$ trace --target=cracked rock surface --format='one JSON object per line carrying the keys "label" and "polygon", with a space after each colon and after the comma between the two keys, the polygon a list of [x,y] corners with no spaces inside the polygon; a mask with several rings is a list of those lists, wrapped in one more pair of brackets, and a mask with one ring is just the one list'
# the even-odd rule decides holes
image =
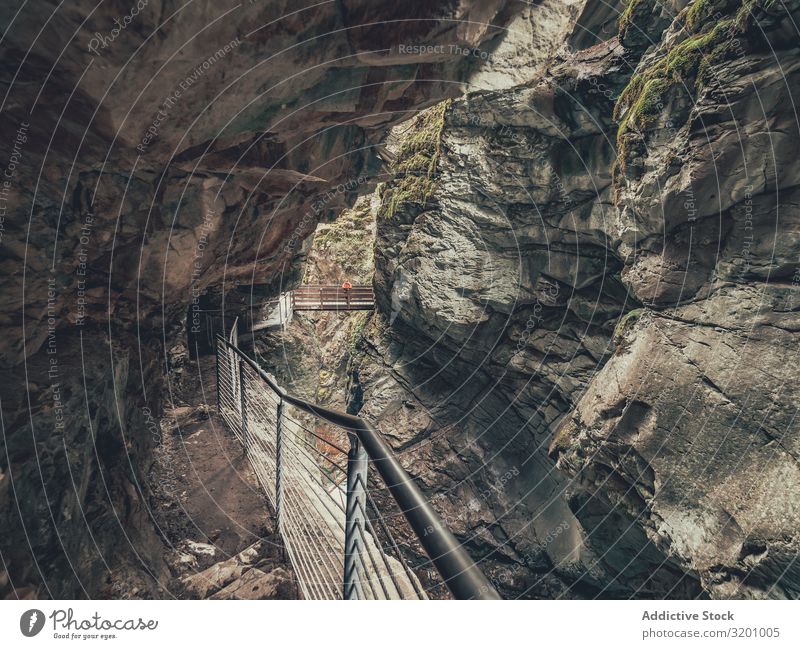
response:
{"label": "cracked rock surface", "polygon": [[693,12],[688,2],[659,3],[632,1],[617,33],[587,39],[580,27],[608,24],[590,1],[562,33],[573,49],[551,53],[544,64],[531,62],[527,82],[475,92],[449,106],[443,119],[431,190],[422,192],[401,173],[383,189],[376,257],[380,312],[366,330],[361,361],[353,364],[353,393],[361,412],[380,423],[457,533],[468,543],[506,596],[729,597],[796,597],[798,593],[797,441],[798,239],[797,165],[794,156],[800,137],[797,116],[797,3],[710,3]]}

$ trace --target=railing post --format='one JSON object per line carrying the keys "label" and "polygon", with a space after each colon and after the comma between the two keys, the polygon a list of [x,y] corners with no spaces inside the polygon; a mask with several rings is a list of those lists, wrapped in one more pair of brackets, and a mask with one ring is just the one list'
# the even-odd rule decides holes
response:
{"label": "railing post", "polygon": [[215,357],[216,392],[217,415],[222,418],[221,399],[220,367],[220,341],[215,337],[214,345]]}
{"label": "railing post", "polygon": [[[382,435],[366,420],[313,403],[287,393],[259,365],[231,343],[224,343],[233,358],[231,370],[238,379],[239,395],[234,394],[233,407],[242,411],[240,420],[243,446],[248,453],[248,426],[247,385],[244,365],[248,365],[255,384],[249,387],[259,390],[262,382],[277,396],[281,408],[276,417],[276,466],[276,514],[289,525],[290,503],[285,502],[283,491],[293,486],[285,480],[294,472],[285,474],[291,456],[288,437],[284,440],[290,429],[283,429],[289,418],[282,415],[286,403],[308,414],[349,431],[350,445],[348,456],[346,505],[345,509],[344,570],[341,578],[342,596],[346,599],[362,598],[368,595],[381,596],[372,583],[383,585],[381,571],[370,573],[372,551],[385,554],[377,543],[367,510],[368,492],[368,463],[372,462],[380,477],[448,588],[457,599],[499,599],[499,594],[443,522],[413,479],[407,473]],[[317,585],[328,584],[312,596],[336,596],[338,588],[330,583],[330,577],[338,574],[338,565],[332,571],[325,567],[326,577],[310,563],[304,563]],[[340,485],[326,496],[340,497]],[[251,463],[261,459],[261,454],[248,454]],[[314,520],[301,520],[302,526],[311,525],[313,534]],[[413,576],[407,571],[415,591],[419,592]],[[325,557],[318,552],[315,560],[325,562]],[[291,548],[291,540],[281,535],[285,543]],[[332,513],[330,520],[342,520]],[[342,532],[340,527],[331,538]]]}
{"label": "railing post", "polygon": [[363,446],[355,435],[350,434],[350,450],[348,454],[346,515],[343,598],[347,600],[359,598],[359,593],[362,589],[361,581],[366,575],[361,576],[359,566],[359,556],[363,550],[366,507],[366,491],[368,468],[368,455]]}
{"label": "railing post", "polygon": [[241,418],[241,424],[242,442],[246,450],[248,446],[247,442],[248,438],[247,433],[247,418],[246,397],[245,374],[245,363],[239,361],[239,388],[240,396]]}
{"label": "railing post", "polygon": [[276,422],[276,447],[275,470],[275,505],[276,527],[282,539],[283,531],[282,523],[283,485],[282,475],[283,437],[283,419],[284,403],[282,398],[277,405]]}
{"label": "railing post", "polygon": [[227,347],[229,369],[231,388],[231,406],[239,411],[240,417],[241,420],[241,392],[239,388],[239,371],[241,367],[241,362],[233,348]]}

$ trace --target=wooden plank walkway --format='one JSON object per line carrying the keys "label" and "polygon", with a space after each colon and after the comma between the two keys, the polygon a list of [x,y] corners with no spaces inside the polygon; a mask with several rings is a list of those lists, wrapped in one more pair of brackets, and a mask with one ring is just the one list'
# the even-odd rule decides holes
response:
{"label": "wooden plank walkway", "polygon": [[[201,310],[193,314],[191,333],[204,347],[213,348],[216,333],[227,335],[236,320],[238,323],[238,335],[243,343],[252,344],[254,332],[268,330],[282,330],[289,324],[295,311],[335,311],[342,312],[362,310],[374,310],[375,306],[374,292],[371,286],[361,285],[346,289],[336,285],[304,285],[292,291],[281,293],[279,297],[265,302],[258,310],[259,314],[249,312],[240,316],[237,321],[235,314],[222,314],[219,309]],[[255,322],[251,319],[255,315],[259,318]]]}
{"label": "wooden plank walkway", "polygon": [[334,311],[373,310],[375,306],[375,300],[372,286],[361,285],[346,289],[336,285],[305,285],[293,290],[291,294],[292,311]]}

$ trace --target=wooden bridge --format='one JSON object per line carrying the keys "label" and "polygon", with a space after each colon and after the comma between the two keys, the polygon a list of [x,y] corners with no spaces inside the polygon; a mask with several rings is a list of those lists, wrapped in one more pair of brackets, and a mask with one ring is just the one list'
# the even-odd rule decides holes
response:
{"label": "wooden bridge", "polygon": [[[253,334],[258,331],[283,329],[291,322],[294,311],[334,311],[341,312],[361,310],[375,310],[375,301],[373,287],[366,285],[359,285],[346,288],[336,285],[303,285],[294,290],[281,293],[280,296],[266,302],[258,309],[260,313],[249,312],[238,316],[234,314],[224,314],[217,309],[201,310],[192,313],[189,325],[192,340],[196,338],[203,343],[207,353],[213,348],[215,334],[220,333],[226,335],[231,327],[236,327],[243,342],[251,342]],[[190,348],[194,348],[190,339]]]}
{"label": "wooden bridge", "polygon": [[345,288],[335,285],[304,285],[290,292],[291,298],[291,307],[293,311],[334,311],[373,310],[375,306],[374,292],[372,286],[362,285]]}

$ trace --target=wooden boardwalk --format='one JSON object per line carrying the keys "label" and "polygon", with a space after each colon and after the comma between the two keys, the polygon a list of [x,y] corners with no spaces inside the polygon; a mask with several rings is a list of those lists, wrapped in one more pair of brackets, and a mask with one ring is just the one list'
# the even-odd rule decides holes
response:
{"label": "wooden boardwalk", "polygon": [[305,285],[291,291],[291,305],[292,311],[336,311],[373,310],[375,306],[375,300],[372,286],[361,285],[346,289],[336,285]]}
{"label": "wooden boardwalk", "polygon": [[203,353],[208,353],[215,343],[215,334],[220,333],[227,336],[231,327],[237,327],[240,340],[252,345],[254,333],[260,331],[272,331],[284,329],[291,321],[295,311],[333,311],[342,312],[362,310],[374,310],[375,306],[374,292],[371,286],[361,285],[346,289],[336,285],[304,285],[294,290],[281,293],[279,297],[265,302],[258,310],[258,314],[251,312],[237,316],[233,314],[224,314],[218,309],[200,310],[192,314],[190,345],[194,350],[192,341],[196,339],[204,348]]}

